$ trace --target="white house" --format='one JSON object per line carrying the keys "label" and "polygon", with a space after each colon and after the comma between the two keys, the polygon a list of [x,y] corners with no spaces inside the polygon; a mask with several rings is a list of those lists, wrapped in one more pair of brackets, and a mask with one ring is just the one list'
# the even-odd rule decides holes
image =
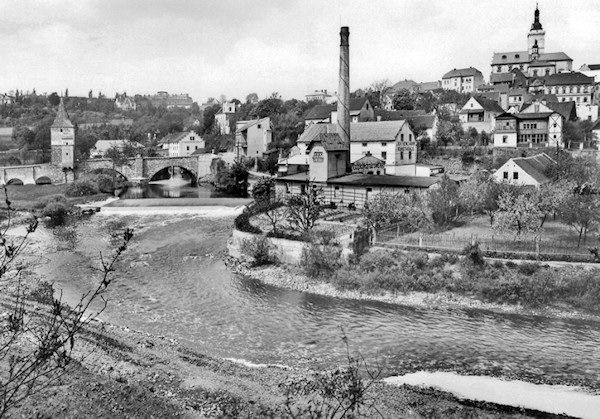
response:
{"label": "white house", "polygon": [[552,181],[545,174],[548,168],[557,163],[545,153],[542,153],[537,155],[528,157],[512,158],[502,165],[493,175],[496,181],[501,182],[506,182],[521,185],[526,185],[539,187],[541,185]]}
{"label": "white house", "polygon": [[226,102],[222,104],[222,108],[220,112],[215,115],[215,120],[217,128],[220,134],[226,135],[231,133],[230,125],[230,121],[236,112],[236,107],[235,103],[231,102]]}
{"label": "white house", "polygon": [[192,131],[187,132],[173,133],[164,137],[159,143],[162,147],[163,150],[167,150],[168,157],[173,157],[186,156],[191,154],[198,150],[205,149],[205,141],[196,133]]}
{"label": "white house", "polygon": [[504,111],[497,102],[482,97],[474,96],[467,101],[459,113],[459,118],[465,131],[472,127],[476,129],[479,132],[485,131],[489,134],[495,128],[495,117],[505,112]]}

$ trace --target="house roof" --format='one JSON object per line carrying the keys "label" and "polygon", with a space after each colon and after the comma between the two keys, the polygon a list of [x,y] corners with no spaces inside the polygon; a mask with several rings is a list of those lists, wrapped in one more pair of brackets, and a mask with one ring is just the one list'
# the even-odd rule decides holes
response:
{"label": "house roof", "polygon": [[537,119],[547,119],[551,114],[552,116],[553,112],[540,112],[536,113],[521,113],[515,114],[517,118],[522,120]]}
{"label": "house roof", "polygon": [[[504,111],[497,102],[485,98],[481,96],[473,96],[472,99],[474,99],[485,111],[503,113]],[[480,109],[474,109],[466,108],[466,103],[465,106],[461,109],[460,113],[480,112]]]}
{"label": "house roof", "polygon": [[422,91],[428,91],[437,89],[441,88],[440,82],[438,81],[434,81],[430,82],[424,82],[419,84],[421,92]]}
{"label": "house roof", "polygon": [[467,68],[461,69],[454,69],[446,73],[442,78],[443,79],[447,79],[457,77],[464,77],[480,75],[483,76],[481,72],[475,68],[471,67]]}
{"label": "house roof", "polygon": [[546,106],[558,113],[566,120],[577,120],[576,107],[576,103],[572,101],[564,102],[559,102],[555,98],[554,102],[549,100],[546,102]]}
{"label": "house roof", "polygon": [[408,80],[407,79],[398,82],[392,86],[390,90],[393,91],[399,91],[403,89],[405,89],[409,90],[419,86],[419,83],[416,82],[412,80]]}
{"label": "house roof", "polygon": [[581,70],[586,71],[591,71],[600,70],[600,64],[587,64],[589,65],[584,64],[581,69]]}
{"label": "house roof", "polygon": [[416,129],[424,127],[427,129],[431,129],[434,127],[436,116],[432,115],[417,115],[419,116],[407,117],[406,119],[413,128]]}
{"label": "house roof", "polygon": [[277,164],[299,165],[308,165],[309,163],[309,155],[305,154],[297,154],[286,158],[280,159]]}
{"label": "house roof", "polygon": [[[248,121],[247,120],[245,124],[240,127],[236,129],[236,133],[240,132],[245,131],[251,127],[260,123],[270,123],[269,117],[264,117],[266,118],[257,119]],[[241,121],[239,122],[243,122],[245,121]]]}
{"label": "house roof", "polygon": [[178,142],[190,132],[175,132],[177,133],[172,133],[167,135],[161,139],[158,143],[159,144],[175,143]]}
{"label": "house roof", "polygon": [[[492,65],[509,64],[530,63],[529,51],[515,51],[513,52],[506,52],[494,53],[492,60]],[[573,61],[570,57],[563,52],[556,52],[554,53],[543,53],[539,54],[539,61],[563,61],[568,60]]]}
{"label": "house roof", "polygon": [[327,182],[334,184],[368,186],[390,186],[405,187],[428,188],[442,180],[438,177],[423,177],[405,176],[383,175],[353,174],[350,174],[336,178],[330,179]]}
{"label": "house roof", "polygon": [[[331,112],[337,111],[337,102],[330,105],[317,105],[312,108],[307,114],[304,119],[307,120],[322,120],[330,117]],[[366,97],[352,98],[350,100],[349,108],[350,112],[355,112],[360,111],[368,100],[369,99],[365,96]]]}
{"label": "house roof", "polygon": [[309,111],[305,117],[305,120],[310,120],[314,119],[321,120],[329,118],[331,113],[334,108],[330,105],[316,105]]}
{"label": "house roof", "polygon": [[69,117],[64,105],[62,97],[61,97],[56,116],[51,128],[71,128],[74,126],[69,119]]}
{"label": "house roof", "polygon": [[590,84],[590,85],[594,83],[594,77],[589,77],[579,72],[571,72],[569,73],[559,73],[550,75],[545,77],[545,84],[549,86],[562,85],[573,85]]}
{"label": "house roof", "polygon": [[375,118],[380,117],[380,120],[383,121],[400,120],[418,116],[423,116],[427,115],[426,110],[398,110],[390,111],[379,109],[375,109]]}
{"label": "house roof", "polygon": [[514,77],[513,73],[492,73],[490,77],[490,83],[508,83],[512,82]]}
{"label": "house roof", "polygon": [[364,168],[381,167],[385,167],[385,161],[374,156],[369,152],[367,150],[367,154],[359,159],[352,163],[353,168],[357,169]]}
{"label": "house roof", "polygon": [[533,178],[540,184],[549,182],[551,180],[543,173],[549,168],[557,163],[545,153],[542,153],[534,156],[517,158],[510,159],[519,167]]}
{"label": "house roof", "polygon": [[342,139],[338,133],[320,133],[317,138],[313,139],[309,145],[315,142],[320,142],[325,150],[330,151],[341,151],[348,150],[348,144]]}
{"label": "house roof", "polygon": [[[396,120],[392,121],[364,122],[350,123],[350,132],[351,142],[370,142],[374,141],[387,142],[394,142],[400,130],[406,121],[404,120]],[[326,133],[337,133],[337,124],[314,124],[307,127],[298,140],[297,143],[309,143],[315,140],[320,135]]]}

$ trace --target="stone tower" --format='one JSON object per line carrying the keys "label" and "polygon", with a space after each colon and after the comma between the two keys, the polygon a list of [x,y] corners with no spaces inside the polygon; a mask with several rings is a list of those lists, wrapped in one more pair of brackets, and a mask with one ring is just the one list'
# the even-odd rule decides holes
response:
{"label": "stone tower", "polygon": [[350,79],[349,74],[349,27],[341,27],[340,36],[340,61],[338,94],[337,113],[338,133],[342,140],[347,146],[348,154],[347,152],[346,171],[351,172],[350,153],[350,88],[349,83]]}
{"label": "stone tower", "polygon": [[539,19],[539,10],[536,4],[534,16],[534,21],[529,32],[528,37],[528,51],[530,55],[533,53],[533,47],[537,44],[539,54],[544,54],[545,36],[545,32],[543,29]]}
{"label": "stone tower", "polygon": [[51,165],[58,166],[64,168],[74,168],[74,142],[75,140],[74,127],[69,118],[63,103],[63,99],[61,98],[56,117],[51,127]]}

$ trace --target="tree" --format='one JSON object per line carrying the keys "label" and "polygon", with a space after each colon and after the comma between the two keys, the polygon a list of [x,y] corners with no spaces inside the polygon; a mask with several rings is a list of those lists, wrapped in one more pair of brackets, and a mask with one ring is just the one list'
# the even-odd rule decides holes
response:
{"label": "tree", "polygon": [[[14,240],[6,235],[8,229],[12,224],[12,216],[14,212],[5,189],[8,222],[0,233],[3,254],[0,270],[0,288],[4,294],[11,294],[11,303],[6,320],[0,324],[0,418],[8,414],[11,409],[18,406],[32,394],[37,393],[57,384],[57,380],[66,373],[74,360],[73,351],[83,328],[96,319],[106,306],[106,301],[101,296],[112,281],[111,274],[115,269],[115,264],[126,248],[133,235],[132,230],[126,229],[121,244],[112,258],[107,259],[101,258],[101,280],[95,289],[83,295],[74,307],[67,306],[60,297],[55,298],[52,293],[52,288],[41,297],[48,308],[40,310],[30,309],[21,282],[18,261],[26,246],[29,236],[35,232],[38,224],[37,219],[31,219],[26,227],[26,233],[24,237]],[[104,301],[97,312],[91,310],[92,302],[100,300]]]}
{"label": "tree", "polygon": [[562,207],[561,214],[563,222],[575,229],[578,233],[578,248],[582,241],[586,244],[587,233],[594,225],[600,221],[600,198],[597,193],[592,187],[576,188],[574,192],[569,198],[568,203]]}
{"label": "tree", "polygon": [[378,102],[380,107],[382,107],[384,102],[385,95],[392,89],[391,83],[389,79],[382,79],[373,82],[370,87],[371,90],[378,95]]}
{"label": "tree", "polygon": [[56,92],[52,92],[48,97],[48,101],[50,105],[54,107],[58,106],[60,102],[60,98]]}
{"label": "tree", "polygon": [[460,208],[459,203],[458,187],[457,183],[449,178],[447,174],[443,174],[438,188],[431,190],[429,194],[429,208],[431,212],[433,221],[438,225],[447,226],[458,217]]}
{"label": "tree", "polygon": [[460,140],[460,139],[464,134],[464,132],[460,121],[448,121],[440,119],[436,136],[437,141],[441,144],[445,146],[451,144],[457,144]]}
{"label": "tree", "polygon": [[462,209],[472,215],[476,213],[486,213],[489,215],[498,208],[496,203],[498,196],[500,187],[494,180],[490,173],[481,171],[476,173],[467,180],[460,184],[458,191],[460,205]]}
{"label": "tree", "polygon": [[32,150],[35,139],[35,133],[26,126],[18,126],[13,129],[12,140],[17,144],[20,149],[22,149],[25,147]]}
{"label": "tree", "polygon": [[396,93],[393,99],[393,108],[397,110],[410,110],[415,109],[416,101],[414,95],[407,89],[402,89]]}
{"label": "tree", "polygon": [[300,234],[307,234],[314,226],[323,209],[322,200],[323,189],[312,182],[308,181],[304,185],[304,192],[299,194],[295,194],[288,197],[285,203],[287,211],[288,220],[292,230]]}
{"label": "tree", "polygon": [[529,233],[536,233],[541,230],[540,223],[543,214],[538,205],[537,197],[532,192],[526,192],[515,194],[505,191],[500,196],[498,200],[498,209],[494,215],[494,221],[493,228],[498,231],[505,233],[514,233],[517,238]]}
{"label": "tree", "polygon": [[251,93],[246,96],[246,103],[249,104],[253,104],[258,102],[259,98],[257,94],[255,93]]}
{"label": "tree", "polygon": [[431,222],[431,216],[426,203],[421,195],[413,192],[408,194],[400,193],[381,192],[367,202],[362,210],[362,214],[369,228],[377,230],[393,224],[398,225],[401,230],[405,232],[409,232],[416,231],[428,226]]}
{"label": "tree", "polygon": [[112,164],[112,177],[113,185],[115,184],[116,172],[117,174],[116,168],[124,165],[128,163],[128,159],[123,153],[121,149],[115,144],[106,150],[105,157],[111,160]]}
{"label": "tree", "polygon": [[217,189],[225,191],[229,193],[243,196],[247,194],[248,178],[248,170],[242,161],[236,160],[233,164],[228,165],[221,159],[214,159],[211,165],[211,172],[213,175],[214,180],[213,184]]}

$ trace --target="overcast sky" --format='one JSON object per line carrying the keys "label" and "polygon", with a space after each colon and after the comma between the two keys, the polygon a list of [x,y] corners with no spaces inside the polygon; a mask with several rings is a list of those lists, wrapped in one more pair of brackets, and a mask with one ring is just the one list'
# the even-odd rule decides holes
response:
{"label": "overcast sky", "polygon": [[[305,94],[316,89],[337,90],[339,26],[350,26],[351,91],[366,87],[376,80],[388,79],[393,83],[407,78],[420,82],[438,80],[450,69],[475,66],[489,79],[492,52],[525,50],[536,4],[535,0],[431,0],[372,0],[368,1],[340,0],[210,0],[0,0],[0,91],[36,89],[37,93],[69,90],[70,95],[86,95],[90,89],[111,96],[116,92],[151,94],[163,89],[171,93],[188,93],[200,104],[210,96],[245,99],[247,94],[254,92],[262,99],[277,90],[285,100],[294,97],[303,99]],[[546,52],[566,52],[574,61],[574,70],[584,63],[600,63],[600,46],[597,39],[600,5],[598,0],[539,0],[541,22],[546,32]]]}

